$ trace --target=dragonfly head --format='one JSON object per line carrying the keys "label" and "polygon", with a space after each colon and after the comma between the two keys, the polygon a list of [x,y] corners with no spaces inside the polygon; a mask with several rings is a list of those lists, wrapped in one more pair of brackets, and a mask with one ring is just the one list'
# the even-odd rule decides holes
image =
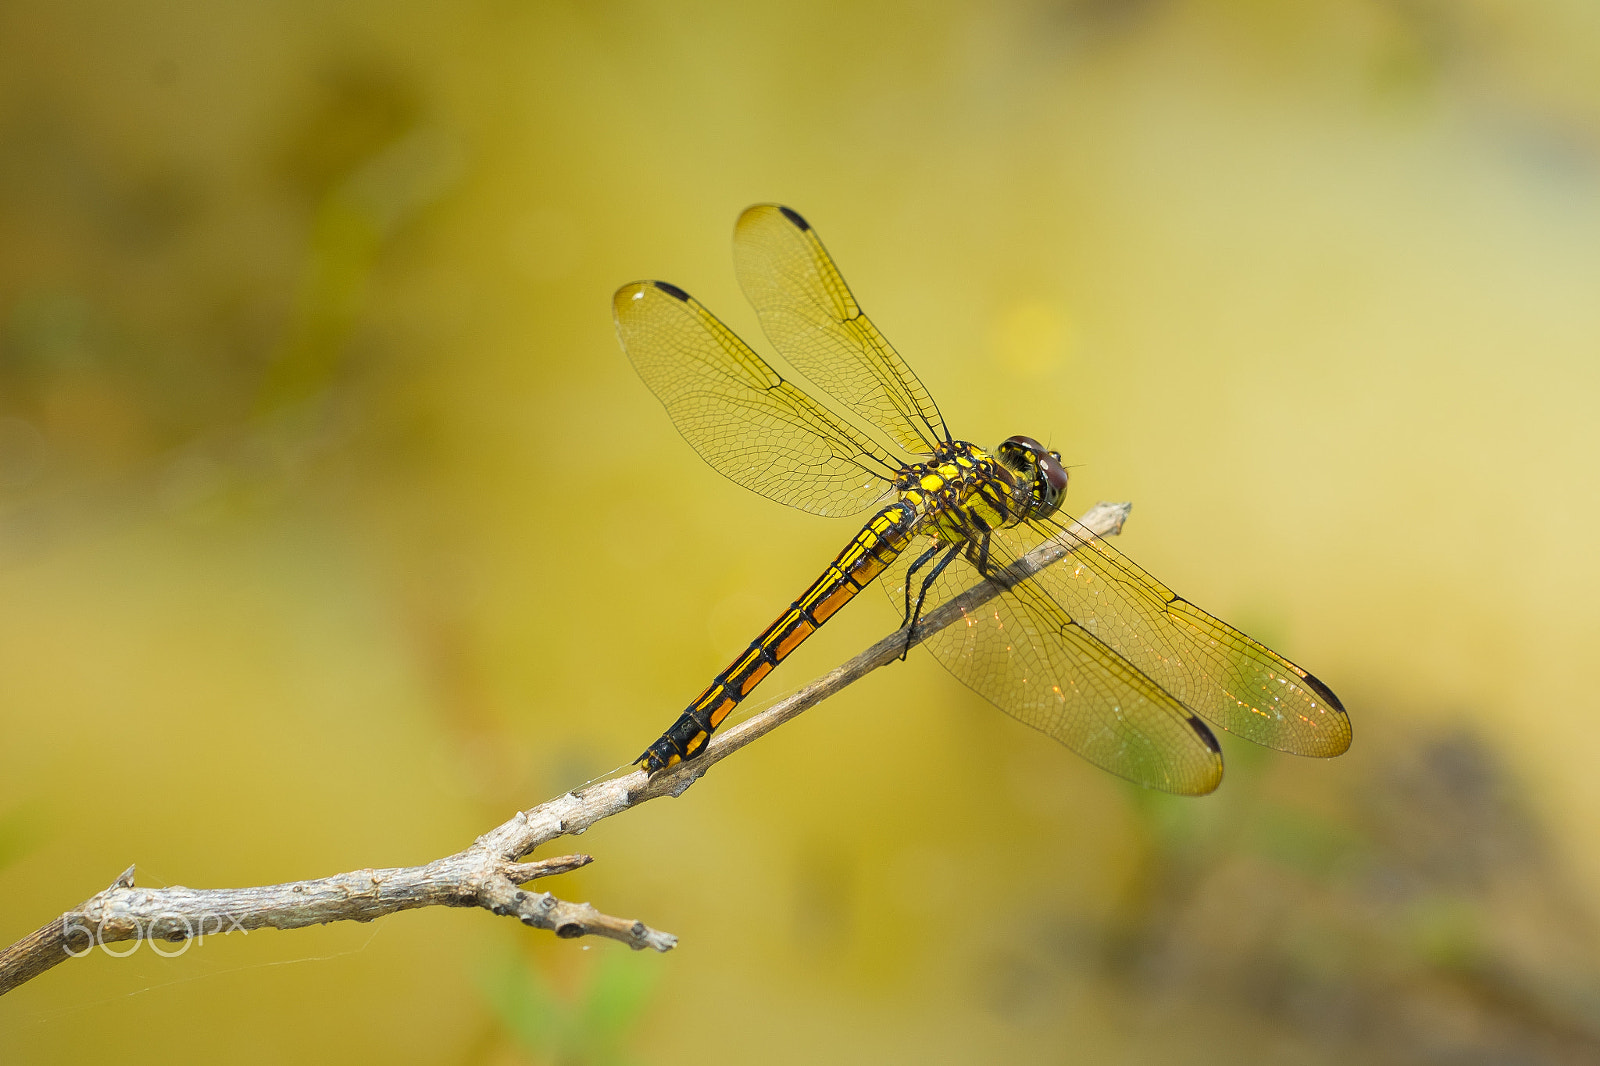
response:
{"label": "dragonfly head", "polygon": [[1017,435],[1008,438],[998,446],[997,455],[1001,462],[1018,477],[1029,493],[1031,500],[1030,513],[1037,516],[1049,516],[1057,510],[1064,498],[1068,482],[1068,472],[1061,462],[1059,453],[1046,448],[1033,438]]}

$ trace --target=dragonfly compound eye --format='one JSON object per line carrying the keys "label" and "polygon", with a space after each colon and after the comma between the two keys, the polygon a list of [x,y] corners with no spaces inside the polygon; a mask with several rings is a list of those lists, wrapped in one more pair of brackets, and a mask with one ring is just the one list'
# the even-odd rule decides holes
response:
{"label": "dragonfly compound eye", "polygon": [[1060,462],[1058,454],[1050,451],[1033,438],[1022,435],[1015,435],[1004,440],[997,450],[999,458],[1007,466],[1028,479],[1035,504],[1035,514],[1048,515],[1056,511],[1064,497],[1068,481],[1068,472]]}

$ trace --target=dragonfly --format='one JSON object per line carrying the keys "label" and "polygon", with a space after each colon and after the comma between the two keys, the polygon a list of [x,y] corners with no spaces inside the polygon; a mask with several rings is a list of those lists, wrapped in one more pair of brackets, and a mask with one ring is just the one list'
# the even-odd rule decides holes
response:
{"label": "dragonfly", "polygon": [[[920,617],[978,584],[993,583],[995,595],[920,642],[957,678],[1008,714],[1109,772],[1149,788],[1191,796],[1210,793],[1223,779],[1222,749],[1207,722],[1260,745],[1303,756],[1332,757],[1346,751],[1352,738],[1348,716],[1334,692],[1304,669],[1175,594],[1090,530],[1058,515],[1070,478],[1059,453],[1024,435],[1010,436],[991,452],[953,437],[927,388],[862,310],[811,224],[789,207],[762,203],[743,211],[734,230],[738,280],[773,347],[807,384],[784,375],[680,287],[664,281],[638,281],[618,289],[612,308],[621,346],[680,434],[712,468],[748,489],[805,512],[835,518],[877,509],[821,575],[730,663],[635,762],[652,774],[703,754],[714,731],[771,671],[871,582],[880,581],[903,616],[908,652]],[[1071,549],[1061,562],[1014,583],[1002,575],[1048,538]]]}

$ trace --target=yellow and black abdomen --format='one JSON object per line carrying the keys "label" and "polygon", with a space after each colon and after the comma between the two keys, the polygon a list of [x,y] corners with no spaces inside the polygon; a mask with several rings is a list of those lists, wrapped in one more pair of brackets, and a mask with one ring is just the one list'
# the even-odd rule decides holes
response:
{"label": "yellow and black abdomen", "polygon": [[883,509],[870,520],[815,582],[780,615],[683,713],[676,722],[637,759],[651,773],[702,753],[713,731],[758,684],[779,663],[889,566],[911,542],[923,515],[913,503],[903,499]]}

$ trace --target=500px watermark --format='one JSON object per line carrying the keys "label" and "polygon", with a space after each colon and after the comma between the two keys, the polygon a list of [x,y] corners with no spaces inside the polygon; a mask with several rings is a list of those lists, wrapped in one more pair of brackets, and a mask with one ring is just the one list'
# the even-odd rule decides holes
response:
{"label": "500px watermark", "polygon": [[[197,917],[174,913],[154,915],[144,919],[130,919],[133,929],[131,938],[122,929],[109,940],[105,937],[104,921],[91,923],[83,914],[65,913],[63,917],[63,951],[74,958],[91,953],[97,945],[104,953],[113,957],[125,957],[137,951],[142,944],[148,942],[152,951],[164,957],[177,957],[185,953],[192,944],[203,941],[205,937],[237,931],[248,934],[248,930],[235,915],[204,914]],[[114,950],[111,944],[132,940],[128,949]],[[176,948],[169,950],[160,945],[178,941]]]}

